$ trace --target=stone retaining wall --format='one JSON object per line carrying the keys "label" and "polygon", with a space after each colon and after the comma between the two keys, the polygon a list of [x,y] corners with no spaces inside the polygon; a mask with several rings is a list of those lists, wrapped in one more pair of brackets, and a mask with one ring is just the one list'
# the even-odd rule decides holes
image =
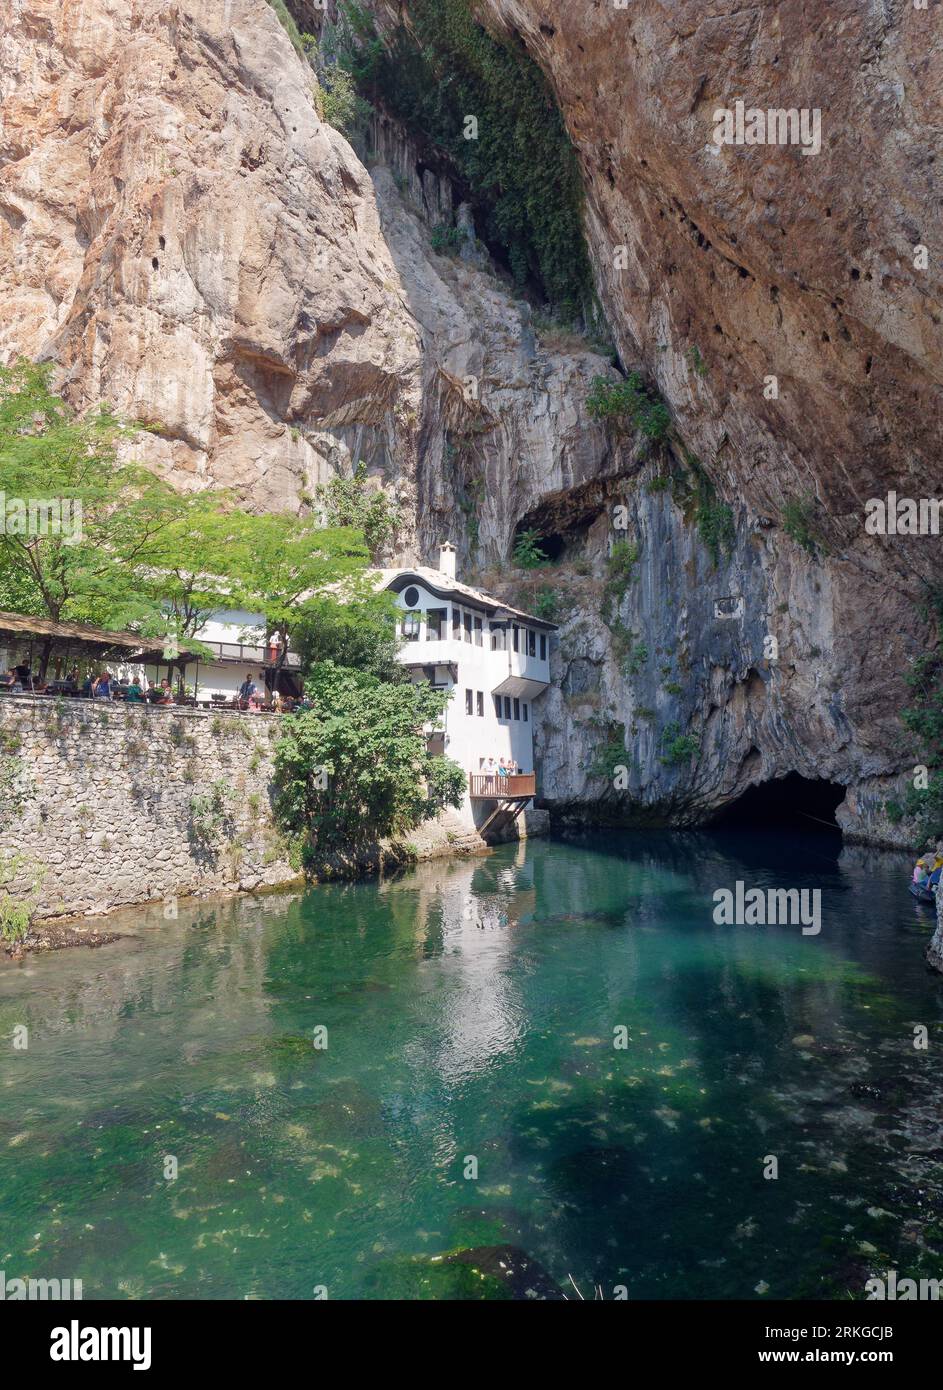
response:
{"label": "stone retaining wall", "polygon": [[272,754],[280,716],[28,697],[0,697],[0,862],[9,865],[14,855],[23,860],[9,887],[14,895],[28,895],[39,865],[44,867],[36,910],[37,917],[104,912],[116,906],[201,892],[255,888],[288,882],[295,877],[273,823],[270,802]]}

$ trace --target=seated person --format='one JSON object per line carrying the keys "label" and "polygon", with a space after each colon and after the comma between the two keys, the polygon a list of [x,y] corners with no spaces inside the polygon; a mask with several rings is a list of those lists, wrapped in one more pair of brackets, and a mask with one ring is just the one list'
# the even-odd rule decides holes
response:
{"label": "seated person", "polygon": [[94,699],[100,699],[109,700],[113,698],[115,686],[115,682],[107,670],[101,673],[92,686],[91,692]]}
{"label": "seated person", "polygon": [[126,685],[124,696],[125,700],[129,703],[143,703],[145,698],[144,692],[135,677]]}
{"label": "seated person", "polygon": [[23,689],[22,684],[17,675],[16,670],[10,669],[0,680],[0,684],[12,693],[22,693]]}
{"label": "seated person", "polygon": [[929,876],[925,859],[921,856],[916,862],[913,872],[913,883],[919,887],[926,887]]}
{"label": "seated person", "polygon": [[935,889],[943,873],[943,858],[937,857],[934,861],[929,873],[928,882],[928,887]]}

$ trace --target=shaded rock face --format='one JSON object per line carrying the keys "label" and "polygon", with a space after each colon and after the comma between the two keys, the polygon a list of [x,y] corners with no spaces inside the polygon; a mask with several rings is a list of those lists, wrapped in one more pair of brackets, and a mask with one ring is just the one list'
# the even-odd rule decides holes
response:
{"label": "shaded rock face", "polygon": [[[75,405],[103,400],[155,428],[136,450],[181,488],[226,484],[254,508],[302,508],[317,483],[361,460],[401,504],[397,558],[433,562],[444,534],[459,542],[462,573],[529,605],[550,588],[561,612],[554,685],[534,711],[544,801],[561,816],[696,822],[755,783],[795,771],[848,787],[838,818],[851,834],[894,842],[881,806],[917,754],[899,735],[904,671],[928,639],[916,605],[921,582],[938,570],[939,538],[866,538],[862,503],[893,488],[912,498],[940,493],[939,223],[932,176],[940,81],[927,14],[898,5],[830,0],[811,17],[799,2],[707,15],[699,0],[560,8],[546,0],[482,0],[480,14],[529,50],[550,78],[581,161],[587,196],[587,234],[600,292],[623,362],[652,376],[676,419],[675,469],[690,450],[735,512],[731,553],[711,558],[685,501],[648,487],[668,463],[592,421],[584,407],[592,378],[612,370],[586,343],[548,335],[489,267],[445,171],[432,172],[396,124],[380,119],[371,173],[321,117],[313,80],[266,1],[0,0],[0,354],[52,357]],[[736,101],[822,109],[822,150],[713,146],[713,111]],[[827,544],[815,557],[782,530],[784,503],[814,496]],[[507,565],[516,532],[525,527],[551,539],[558,567],[529,577]],[[624,539],[639,556],[620,592],[607,571],[611,549]],[[454,255],[434,252],[429,229],[445,221],[462,233]],[[614,786],[609,751],[618,749],[624,785]],[[928,270],[914,268],[914,246],[928,246]],[[376,5],[387,28],[401,8]],[[697,756],[676,740],[698,733]]]}
{"label": "shaded rock face", "polygon": [[382,228],[410,310],[418,324],[422,346],[416,497],[418,549],[435,564],[439,539],[450,534],[460,545],[461,573],[505,561],[520,521],[553,496],[569,498],[581,489],[596,489],[601,504],[603,481],[627,476],[637,467],[635,448],[612,439],[587,413],[585,403],[593,376],[612,372],[606,359],[578,345],[573,352],[543,346],[534,331],[529,306],[513,298],[500,278],[476,264],[478,256],[438,255],[430,250],[429,227],[451,212],[443,188],[416,179],[416,155],[406,139],[387,136],[386,150],[391,165],[374,167],[373,175]]}
{"label": "shaded rock face", "polygon": [[[666,498],[610,489],[610,502],[628,505],[641,563],[618,616],[652,656],[628,679],[593,586],[577,584],[556,670],[560,685],[544,700],[544,792],[560,807],[601,805],[607,815],[698,816],[757,781],[794,771],[839,780],[850,789],[838,817],[847,831],[892,842],[900,838],[881,810],[895,777],[920,757],[900,736],[897,713],[908,702],[902,675],[929,637],[917,609],[922,583],[940,576],[939,538],[873,538],[864,533],[864,502],[891,489],[915,498],[940,494],[941,377],[939,192],[940,70],[930,57],[939,38],[931,14],[902,5],[831,0],[812,15],[802,3],[712,12],[696,0],[560,7],[549,0],[485,0],[476,8],[490,28],[525,47],[549,77],[581,162],[587,198],[587,234],[601,294],[624,363],[643,366],[670,405],[678,433],[737,512],[737,538],[731,559],[713,567],[679,509]],[[715,110],[745,105],[819,110],[822,148],[715,145]],[[606,781],[588,774],[601,739],[626,726],[629,787],[620,800]],[[786,534],[781,523],[788,502],[807,501],[827,540],[814,557]],[[696,728],[705,718],[698,764],[665,762],[664,727]],[[583,529],[581,551],[597,578],[616,533],[598,521]],[[572,661],[595,666],[593,698],[566,693]],[[714,602],[735,598],[742,617],[715,620]],[[385,27],[407,4],[375,6]],[[778,642],[778,657],[764,659],[767,637]]]}
{"label": "shaded rock face", "polygon": [[[562,13],[553,0],[482,0],[489,22],[520,39],[549,76],[583,166],[588,203],[587,228],[605,303],[627,360],[640,353],[675,412],[682,436],[736,496],[775,516],[784,497],[812,489],[831,513],[860,515],[864,501],[894,485],[916,497],[939,472],[943,354],[938,162],[943,71],[933,57],[940,30],[933,13],[901,4],[827,0],[811,12],[798,0],[767,7],[706,7],[698,0],[634,0],[629,6],[581,5]],[[821,110],[821,151],[807,156],[799,146],[723,146],[713,142],[714,112],[741,99],[749,106]],[[764,377],[778,377],[779,399],[764,400]],[[915,268],[915,247],[928,247],[928,269]]]}
{"label": "shaded rock face", "polygon": [[943,973],[943,894],[938,894],[937,903],[937,924],[927,949],[926,958],[929,966]]}

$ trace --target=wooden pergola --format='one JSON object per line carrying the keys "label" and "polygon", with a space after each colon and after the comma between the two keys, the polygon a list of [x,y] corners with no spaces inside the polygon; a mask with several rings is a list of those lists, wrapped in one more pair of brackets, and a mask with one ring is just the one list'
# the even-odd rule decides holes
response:
{"label": "wooden pergola", "polygon": [[71,666],[78,663],[104,662],[111,658],[147,663],[162,659],[140,634],[112,631],[81,623],[57,622],[47,618],[0,611],[0,643],[7,645],[18,642],[29,647],[28,664],[32,670],[35,653],[39,658],[40,679],[44,678],[51,660],[58,678],[68,672]]}

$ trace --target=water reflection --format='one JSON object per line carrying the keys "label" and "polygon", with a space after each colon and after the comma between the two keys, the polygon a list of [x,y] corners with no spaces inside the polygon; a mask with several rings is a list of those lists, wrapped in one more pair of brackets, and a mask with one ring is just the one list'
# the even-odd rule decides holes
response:
{"label": "water reflection", "polygon": [[[484,858],[430,863],[388,882],[325,886],[301,895],[182,905],[177,922],[165,922],[159,907],[127,914],[128,937],[99,951],[76,950],[0,969],[0,1033],[28,1023],[28,1051],[0,1050],[0,1185],[7,1273],[84,1277],[88,1296],[309,1296],[314,1283],[327,1283],[333,1297],[415,1295],[429,1272],[423,1258],[457,1248],[510,1241],[563,1281],[628,1285],[633,1296],[751,1296],[760,1281],[784,1298],[858,1289],[871,1259],[913,1272],[914,1259],[937,1257],[932,1205],[940,1201],[940,1082],[931,1060],[942,1036],[940,982],[925,971],[921,952],[932,925],[914,913],[903,862],[819,839],[724,834],[592,836],[585,845],[509,845]],[[753,886],[819,886],[823,895],[823,933],[814,939],[789,928],[722,928],[712,921],[712,892],[741,878]],[[932,1030],[928,1055],[912,1048],[915,1021]],[[780,1180],[763,1181],[765,1154],[782,1156]],[[180,1161],[175,1183],[162,1176],[168,1152]],[[477,1157],[478,1179],[466,1177],[466,1156]],[[327,1029],[328,1047],[314,1048],[315,1029]]]}

